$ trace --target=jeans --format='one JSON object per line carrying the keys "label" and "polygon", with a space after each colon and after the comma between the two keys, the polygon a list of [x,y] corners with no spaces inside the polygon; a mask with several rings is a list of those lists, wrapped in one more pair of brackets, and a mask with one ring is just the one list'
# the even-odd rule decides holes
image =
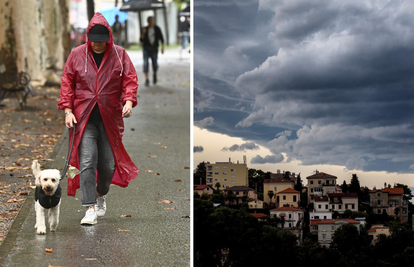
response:
{"label": "jeans", "polygon": [[151,58],[153,72],[156,73],[158,68],[157,60],[158,50],[154,51],[148,51],[148,50],[144,48],[143,51],[143,56],[144,60],[143,69],[144,73],[148,73],[149,67],[149,58]]}
{"label": "jeans", "polygon": [[185,31],[183,32],[182,33],[182,49],[186,49],[188,43],[189,37],[189,32]]}
{"label": "jeans", "polygon": [[97,201],[97,192],[102,195],[107,195],[115,170],[115,162],[113,154],[99,110],[98,106],[96,105],[91,114],[80,143],[79,150],[80,176],[81,200],[82,206],[88,206],[95,205]]}

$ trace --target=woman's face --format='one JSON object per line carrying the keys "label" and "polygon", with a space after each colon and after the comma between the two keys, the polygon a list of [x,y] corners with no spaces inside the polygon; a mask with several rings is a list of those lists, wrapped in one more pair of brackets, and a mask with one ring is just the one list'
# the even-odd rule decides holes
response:
{"label": "woman's face", "polygon": [[96,53],[101,53],[105,52],[106,48],[106,42],[91,42],[91,46],[93,51]]}

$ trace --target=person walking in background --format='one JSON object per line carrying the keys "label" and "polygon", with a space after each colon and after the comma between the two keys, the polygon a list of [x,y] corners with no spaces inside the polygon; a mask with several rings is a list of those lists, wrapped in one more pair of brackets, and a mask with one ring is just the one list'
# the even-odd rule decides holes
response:
{"label": "person walking in background", "polygon": [[121,22],[119,21],[119,17],[117,14],[115,17],[115,21],[113,25],[112,26],[112,31],[114,42],[117,45],[121,45],[122,41],[122,32],[123,28]]}
{"label": "person walking in background", "polygon": [[110,26],[101,13],[97,12],[91,20],[87,29],[87,43],[79,46],[71,52],[64,67],[58,108],[65,111],[65,123],[68,128],[72,128],[76,123],[73,152],[69,163],[81,172],[73,179],[68,179],[68,195],[75,196],[76,190],[81,187],[81,204],[87,208],[85,216],[80,223],[84,225],[97,224],[97,216],[103,216],[106,211],[106,202],[105,197],[108,192],[111,183],[125,188],[130,182],[137,177],[139,171],[130,158],[122,143],[124,127],[123,119],[132,116],[132,108],[137,105],[137,98],[138,80],[134,66],[125,50],[121,47],[113,44],[113,37]]}
{"label": "person walking in background", "polygon": [[146,81],[144,85],[149,86],[149,58],[151,58],[153,73],[153,83],[156,84],[157,82],[157,76],[158,64],[157,60],[158,52],[159,42],[161,42],[161,53],[164,54],[164,41],[162,33],[160,28],[155,25],[154,17],[151,16],[147,18],[148,26],[143,29],[141,35],[140,40],[143,44],[143,55],[144,61],[143,70],[145,74]]}
{"label": "person walking in background", "polygon": [[190,22],[190,17],[181,16],[180,19],[181,23],[180,24],[180,31],[178,35],[182,38],[182,50],[185,50],[189,41]]}

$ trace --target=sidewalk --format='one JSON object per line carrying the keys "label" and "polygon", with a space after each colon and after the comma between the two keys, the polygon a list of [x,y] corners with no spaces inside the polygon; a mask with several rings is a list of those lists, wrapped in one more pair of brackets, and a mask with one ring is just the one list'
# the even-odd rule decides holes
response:
{"label": "sidewalk", "polygon": [[[14,247],[5,260],[4,266],[154,266],[190,266],[190,195],[190,170],[186,168],[190,165],[190,57],[179,59],[179,49],[172,49],[159,56],[160,61],[159,78],[157,85],[144,86],[142,70],[142,51],[128,53],[137,69],[140,85],[138,92],[138,105],[133,111],[133,116],[125,121],[125,129],[123,142],[130,156],[140,170],[138,177],[126,188],[111,186],[107,199],[107,212],[104,218],[98,218],[98,224],[93,226],[83,226],[79,224],[85,212],[80,203],[80,189],[74,199],[63,194],[61,207],[60,222],[56,232],[50,233],[48,227],[46,236],[37,235],[34,228],[35,222],[34,203],[32,191],[24,205],[30,207],[26,213],[23,209],[18,216],[22,223]],[[56,156],[50,168],[62,168],[67,151],[67,134],[63,134],[55,148]],[[60,182],[65,193],[67,186],[67,178]],[[163,200],[171,200],[172,204],[158,203]],[[45,248],[51,248],[53,253],[46,252]],[[128,214],[132,217],[122,217]]]}

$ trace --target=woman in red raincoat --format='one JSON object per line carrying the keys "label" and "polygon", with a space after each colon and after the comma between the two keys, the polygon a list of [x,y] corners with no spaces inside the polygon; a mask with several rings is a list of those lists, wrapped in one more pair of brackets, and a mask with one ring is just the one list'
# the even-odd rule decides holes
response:
{"label": "woman in red raincoat", "polygon": [[80,175],[68,180],[68,195],[75,196],[76,190],[81,187],[81,195],[82,205],[87,207],[86,216],[82,219],[81,224],[97,224],[97,216],[104,216],[106,208],[105,197],[111,183],[125,188],[138,174],[138,169],[131,160],[122,143],[122,139],[124,128],[123,117],[130,117],[132,113],[132,108],[137,105],[137,95],[138,81],[136,71],[130,59],[124,49],[114,44],[110,26],[102,14],[96,13],[91,20],[87,29],[88,40],[86,44],[80,45],[70,53],[63,72],[60,96],[58,108],[64,110],[66,114],[65,123],[68,128],[72,128],[75,122],[76,127],[73,152],[69,163],[80,170]]}

